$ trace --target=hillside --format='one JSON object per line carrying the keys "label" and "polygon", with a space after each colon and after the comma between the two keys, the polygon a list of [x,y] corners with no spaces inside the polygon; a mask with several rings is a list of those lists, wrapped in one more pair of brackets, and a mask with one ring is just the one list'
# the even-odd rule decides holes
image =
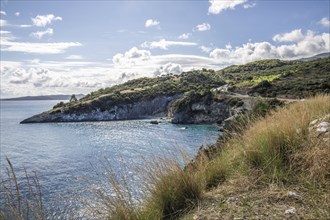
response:
{"label": "hillside", "polygon": [[[178,76],[171,75],[152,78],[141,78],[93,92],[76,102],[62,103],[57,104],[52,110],[27,119],[21,123],[48,122],[83,121],[116,120],[122,120],[155,117],[177,116],[182,118],[182,114],[174,114],[178,111],[190,111],[192,118],[195,113],[201,114],[196,120],[190,118],[181,120],[174,118],[173,122],[186,123],[213,123],[218,121],[219,112],[213,114],[213,119],[204,119],[215,106],[222,108],[228,107],[229,99],[241,94],[247,94],[251,96],[259,96],[277,98],[289,98],[293,99],[309,97],[319,93],[330,93],[330,57],[309,61],[297,61],[263,60],[237,66],[233,66],[217,71],[204,69],[185,72]],[[183,109],[177,106],[185,104],[188,109]],[[231,116],[231,110],[224,117]],[[232,95],[227,98],[228,93]]]}
{"label": "hillside", "polygon": [[309,61],[292,61],[266,60],[253,62],[245,65],[233,66],[226,68],[217,72],[219,74],[225,79],[226,83],[230,83],[233,87],[232,91],[253,95],[258,95],[268,97],[297,98],[303,98],[315,95],[319,93],[330,93],[330,57],[325,58]]}

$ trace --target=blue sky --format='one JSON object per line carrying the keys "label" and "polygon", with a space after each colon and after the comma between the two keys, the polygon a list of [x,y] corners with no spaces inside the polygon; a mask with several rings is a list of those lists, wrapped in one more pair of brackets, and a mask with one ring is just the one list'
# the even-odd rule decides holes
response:
{"label": "blue sky", "polygon": [[330,5],[329,1],[263,1],[239,0],[159,1],[1,1],[1,98],[28,95],[85,93],[142,76],[152,77],[168,73],[178,74],[191,69],[207,68],[218,69],[231,64],[241,64],[256,60],[272,58],[287,59],[295,59],[329,51],[329,15]]}

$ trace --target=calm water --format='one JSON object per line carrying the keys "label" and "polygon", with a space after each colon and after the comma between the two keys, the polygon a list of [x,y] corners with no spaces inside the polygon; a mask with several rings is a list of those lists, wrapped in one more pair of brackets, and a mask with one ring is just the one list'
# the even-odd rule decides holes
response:
{"label": "calm water", "polygon": [[104,161],[109,161],[114,171],[132,175],[131,181],[137,181],[136,175],[133,169],[136,165],[141,164],[153,156],[174,153],[178,147],[186,149],[191,157],[195,154],[201,145],[214,143],[219,134],[215,126],[207,125],[185,125],[189,129],[182,129],[183,125],[176,125],[166,122],[155,125],[150,124],[150,120],[139,120],[108,122],[55,123],[35,124],[19,124],[20,121],[30,116],[48,109],[59,101],[7,101],[1,103],[1,126],[0,173],[2,179],[7,178],[4,174],[7,165],[5,160],[6,156],[11,160],[17,173],[20,178],[24,176],[23,167],[27,169],[28,173],[36,172],[41,182],[44,201],[51,217],[63,217],[65,211],[71,207],[79,207],[80,199],[88,196],[87,190],[90,186],[102,181],[102,176],[97,174],[104,172]]}

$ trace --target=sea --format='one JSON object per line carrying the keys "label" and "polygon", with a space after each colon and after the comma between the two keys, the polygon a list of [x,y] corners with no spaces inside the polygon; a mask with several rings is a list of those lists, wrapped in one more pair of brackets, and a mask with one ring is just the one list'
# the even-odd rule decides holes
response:
{"label": "sea", "polygon": [[[144,191],[139,188],[142,180],[136,167],[154,164],[157,158],[170,158],[184,161],[181,156],[191,159],[196,155],[200,147],[215,143],[220,134],[216,125],[181,125],[173,124],[164,119],[157,119],[162,122],[158,124],[150,124],[152,119],[117,121],[89,122],[59,123],[19,124],[23,119],[52,108],[58,101],[1,101],[0,124],[1,129],[0,138],[0,174],[1,182],[9,183],[7,171],[8,165],[6,157],[10,160],[14,168],[23,196],[27,193],[25,173],[37,176],[41,186],[43,204],[48,219],[92,219],[90,211],[86,211],[86,207],[97,206],[99,201],[92,193],[101,188],[111,194],[111,185],[106,183],[110,180],[107,176],[110,172],[119,178],[123,176],[128,180],[133,196],[139,197]],[[4,195],[2,191],[0,202],[3,202]]]}

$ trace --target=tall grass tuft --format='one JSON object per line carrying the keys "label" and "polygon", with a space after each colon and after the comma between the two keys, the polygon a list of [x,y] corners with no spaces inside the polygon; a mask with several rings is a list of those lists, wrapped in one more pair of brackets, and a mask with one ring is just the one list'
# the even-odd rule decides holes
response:
{"label": "tall grass tuft", "polygon": [[106,162],[108,163],[103,166],[106,172],[105,178],[106,177],[107,184],[111,189],[110,196],[107,188],[102,187],[98,188],[96,192],[96,196],[101,199],[102,208],[106,209],[107,213],[104,215],[109,217],[109,219],[118,220],[133,220],[138,219],[138,214],[137,207],[138,203],[134,201],[134,197],[131,190],[132,190],[128,182],[128,178],[123,175],[117,173],[113,170],[111,165],[109,161]]}
{"label": "tall grass tuft", "polygon": [[199,172],[193,171],[195,170],[184,169],[179,160],[175,159],[160,159],[160,158],[152,163],[152,165],[147,167],[145,174],[147,174],[147,182],[150,183],[147,188],[149,195],[145,202],[143,211],[143,216],[149,219],[174,219],[194,208],[200,198],[205,187],[204,176]]}
{"label": "tall grass tuft", "polygon": [[[330,97],[325,95],[312,98],[312,99],[295,103],[253,123],[241,136],[234,138],[235,139],[227,144],[230,145],[235,145],[241,152],[237,159],[245,162],[248,167],[262,170],[266,177],[276,181],[284,181],[294,172],[292,168],[293,164],[293,155],[298,151],[302,149],[307,149],[308,141],[308,126],[311,121],[330,113]],[[231,154],[238,150],[233,149]]]}
{"label": "tall grass tuft", "polygon": [[188,159],[185,153],[179,152],[180,156],[163,157],[155,157],[151,159],[144,159],[146,164],[140,167],[136,167],[136,171],[139,173],[141,184],[140,188],[143,192],[143,198],[135,198],[132,194],[132,185],[129,184],[127,178],[123,175],[117,174],[111,169],[111,165],[109,162],[106,167],[107,179],[112,189],[110,195],[108,190],[101,188],[97,191],[98,198],[101,198],[103,206],[107,209],[107,219],[123,220],[148,219],[175,219],[194,208],[201,197],[205,186],[205,182],[204,177],[201,172],[197,172],[193,169],[186,169],[184,164]]}
{"label": "tall grass tuft", "polygon": [[8,180],[1,180],[0,187],[2,196],[1,200],[0,213],[0,219],[14,219],[18,220],[25,219],[30,219],[41,220],[45,219],[45,215],[42,200],[41,186],[38,179],[36,174],[30,177],[25,169],[25,177],[27,189],[22,190],[23,181],[21,184],[17,179],[14,168],[12,164],[8,158],[6,158],[8,164],[7,171]]}

